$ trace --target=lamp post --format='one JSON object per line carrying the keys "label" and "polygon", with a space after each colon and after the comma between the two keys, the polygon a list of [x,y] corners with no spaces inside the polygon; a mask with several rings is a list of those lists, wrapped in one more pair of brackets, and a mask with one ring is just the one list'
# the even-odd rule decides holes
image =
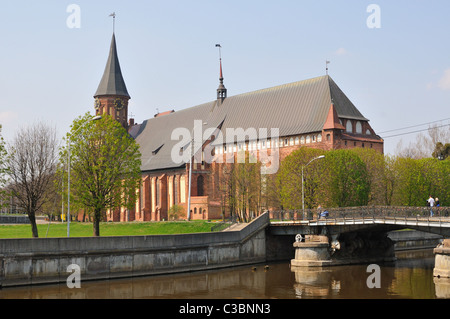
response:
{"label": "lamp post", "polygon": [[[195,123],[192,131],[191,148],[190,157],[189,176],[188,195],[188,200],[187,215],[187,219],[189,222],[191,215],[190,211],[191,205],[191,189],[192,169],[194,152],[194,137]],[[203,125],[205,125],[208,123],[204,122]]]}
{"label": "lamp post", "polygon": [[322,155],[320,156],[319,156],[310,160],[306,165],[302,166],[302,205],[303,219],[306,220],[305,210],[304,205],[304,168],[306,168],[309,164],[315,160],[320,159],[325,157],[326,156]]}
{"label": "lamp post", "polygon": [[[67,221],[67,237],[70,237],[70,159],[70,147],[69,138],[67,141],[68,157],[67,161],[68,165],[68,198],[67,217],[66,215]],[[89,122],[86,122],[78,128],[71,136],[73,136],[77,134],[80,129]],[[100,119],[103,118],[99,115],[91,118],[90,121],[95,121]]]}

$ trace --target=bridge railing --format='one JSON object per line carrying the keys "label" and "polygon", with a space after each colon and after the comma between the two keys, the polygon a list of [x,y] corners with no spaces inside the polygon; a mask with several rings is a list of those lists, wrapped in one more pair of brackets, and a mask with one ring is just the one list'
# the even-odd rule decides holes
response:
{"label": "bridge railing", "polygon": [[270,211],[270,219],[273,221],[294,221],[323,219],[327,218],[338,219],[378,218],[450,218],[450,207],[420,207],[398,206],[365,206],[361,207],[343,207],[331,208],[307,209],[303,212],[301,209],[297,210],[290,210]]}

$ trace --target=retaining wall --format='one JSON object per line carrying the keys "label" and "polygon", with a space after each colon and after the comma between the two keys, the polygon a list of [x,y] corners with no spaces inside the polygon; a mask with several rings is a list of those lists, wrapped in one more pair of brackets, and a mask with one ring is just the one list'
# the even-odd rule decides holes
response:
{"label": "retaining wall", "polygon": [[65,282],[72,271],[68,272],[67,267],[72,264],[79,265],[81,272],[81,280],[92,280],[161,274],[222,268],[266,261],[266,240],[265,229],[269,222],[268,214],[263,214],[242,230],[211,233],[145,236],[130,236],[66,238],[0,239],[0,286],[10,286]]}
{"label": "retaining wall", "polygon": [[0,224],[29,224],[30,222],[30,221],[27,215],[19,215],[15,216],[9,215],[0,215]]}

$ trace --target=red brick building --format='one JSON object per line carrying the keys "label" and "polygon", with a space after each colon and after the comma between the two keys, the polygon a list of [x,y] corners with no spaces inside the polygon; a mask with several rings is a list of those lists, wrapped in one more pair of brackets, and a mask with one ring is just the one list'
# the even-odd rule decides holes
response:
{"label": "red brick building", "polygon": [[[374,131],[367,120],[328,75],[229,97],[223,83],[222,66],[220,61],[219,85],[216,100],[178,111],[173,110],[158,114],[140,124],[135,124],[133,119],[127,119],[129,95],[120,69],[115,40],[113,34],[109,56],[103,76],[95,96],[96,115],[107,113],[115,116],[136,140],[139,145],[142,156],[142,183],[135,209],[131,211],[121,210],[107,213],[107,219],[113,221],[142,220],[167,220],[170,207],[180,205],[186,210],[188,206],[189,190],[189,174],[192,173],[190,213],[190,219],[210,219],[221,218],[220,203],[214,190],[220,181],[216,173],[218,165],[237,161],[240,153],[250,152],[260,159],[266,157],[266,166],[273,168],[296,148],[310,147],[328,150],[333,149],[362,147],[375,149],[383,153],[383,141]],[[190,167],[191,150],[195,154],[191,172]]]}

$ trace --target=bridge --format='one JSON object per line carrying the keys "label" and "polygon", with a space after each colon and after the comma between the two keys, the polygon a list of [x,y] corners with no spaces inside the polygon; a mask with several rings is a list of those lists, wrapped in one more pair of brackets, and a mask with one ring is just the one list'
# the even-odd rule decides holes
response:
{"label": "bridge", "polygon": [[[450,207],[437,207],[433,208],[433,216],[431,216],[430,207],[405,207],[376,206],[372,207],[359,207],[337,208],[327,209],[328,213],[328,217],[319,217],[320,212],[316,210],[305,210],[304,214],[299,210],[270,212],[270,217],[271,233],[275,235],[294,235],[298,234],[307,235],[335,235],[349,232],[362,231],[389,231],[408,228],[441,235],[445,237],[450,237]],[[325,210],[321,208],[321,213]]]}
{"label": "bridge", "polygon": [[[394,243],[388,238],[388,232],[407,228],[440,235],[446,238],[450,238],[450,207],[433,207],[432,212],[430,207],[407,207],[376,206],[370,207],[333,208],[327,209],[328,215],[323,218],[324,209],[319,210],[299,210],[270,212],[270,225],[269,230],[271,235],[292,235],[296,237],[293,245],[295,249],[295,258],[291,262],[291,266],[318,266],[337,265],[353,263],[389,261],[395,259],[394,250]],[[450,239],[445,239],[441,245],[434,250],[436,255],[435,276],[441,276],[450,277]]]}

